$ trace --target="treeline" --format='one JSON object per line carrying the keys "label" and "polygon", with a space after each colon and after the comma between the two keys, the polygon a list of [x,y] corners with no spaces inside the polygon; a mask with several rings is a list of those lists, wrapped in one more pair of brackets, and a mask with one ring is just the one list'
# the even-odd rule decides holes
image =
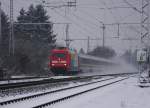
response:
{"label": "treeline", "polygon": [[88,53],[90,55],[91,55],[104,58],[110,58],[115,56],[116,54],[115,50],[111,49],[112,48],[99,46],[97,47],[93,50]]}
{"label": "treeline", "polygon": [[[42,5],[35,5],[37,6],[32,5],[31,4],[27,10],[21,9],[19,15],[14,23],[14,31],[15,47],[15,51],[14,55],[9,56],[9,40],[10,24],[8,16],[3,12],[2,13],[2,32],[0,56],[0,66],[8,71],[7,72],[7,73],[15,75],[21,74],[30,75],[41,75],[48,74],[47,66],[49,51],[53,48],[55,47],[56,37],[56,36],[53,31],[53,25],[51,21],[50,22],[50,18],[47,14],[47,12]],[[42,24],[37,24],[37,23],[41,23]]]}

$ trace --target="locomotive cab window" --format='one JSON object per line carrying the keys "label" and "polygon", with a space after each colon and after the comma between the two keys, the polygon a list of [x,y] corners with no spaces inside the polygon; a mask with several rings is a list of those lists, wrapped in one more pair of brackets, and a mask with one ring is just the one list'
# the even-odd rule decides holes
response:
{"label": "locomotive cab window", "polygon": [[55,57],[58,58],[66,58],[66,54],[60,53],[56,53],[52,55]]}

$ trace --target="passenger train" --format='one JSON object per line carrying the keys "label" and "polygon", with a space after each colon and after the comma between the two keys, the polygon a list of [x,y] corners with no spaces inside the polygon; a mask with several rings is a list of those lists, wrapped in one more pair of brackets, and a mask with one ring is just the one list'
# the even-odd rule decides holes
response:
{"label": "passenger train", "polygon": [[74,49],[64,47],[60,47],[52,50],[49,57],[49,68],[55,76],[56,75],[62,74],[65,75],[70,75],[80,73],[97,72],[101,72],[104,67],[116,65],[116,63],[114,61],[107,59],[102,58],[89,55],[85,54],[78,54],[76,50]]}

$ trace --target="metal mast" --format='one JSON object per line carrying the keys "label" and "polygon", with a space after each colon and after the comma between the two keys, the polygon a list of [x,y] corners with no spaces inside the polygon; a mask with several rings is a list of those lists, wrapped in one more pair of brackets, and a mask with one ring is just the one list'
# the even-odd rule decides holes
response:
{"label": "metal mast", "polygon": [[[147,48],[147,54],[148,56],[150,51],[149,50],[150,45],[149,41],[150,37],[150,12],[149,14],[150,10],[150,0],[142,0],[141,15],[141,43],[143,48],[143,45],[146,50]],[[149,69],[149,63],[148,65],[146,61],[139,64],[139,81],[140,83],[144,82],[146,82],[144,83],[149,82],[149,71],[150,67]],[[147,66],[147,70],[145,70],[145,68],[143,67]]]}
{"label": "metal mast", "polygon": [[105,27],[104,23],[102,27],[103,31],[103,49],[105,46]]}
{"label": "metal mast", "polygon": [[150,36],[148,35],[150,35],[149,31],[150,27],[149,29],[150,26],[149,23],[150,17],[149,19],[150,15],[149,17],[150,7],[149,9],[150,5],[150,0],[142,0],[142,5],[141,20],[141,42],[145,45],[147,46],[148,44],[149,38]]}
{"label": "metal mast", "polygon": [[14,30],[13,17],[13,0],[10,0],[10,32],[9,45],[9,55],[14,55]]}
{"label": "metal mast", "polygon": [[69,24],[66,24],[66,46],[68,49],[70,44],[69,35]]}
{"label": "metal mast", "polygon": [[1,0],[0,2],[0,49],[2,52],[2,27],[1,24],[2,26],[1,21],[2,13],[1,4]]}
{"label": "metal mast", "polygon": [[90,37],[88,35],[87,46],[87,53],[89,53],[90,49]]}

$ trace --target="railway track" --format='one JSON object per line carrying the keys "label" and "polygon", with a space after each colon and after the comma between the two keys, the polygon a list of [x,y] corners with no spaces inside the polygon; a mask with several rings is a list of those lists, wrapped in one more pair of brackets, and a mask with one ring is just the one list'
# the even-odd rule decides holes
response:
{"label": "railway track", "polygon": [[27,80],[34,79],[45,78],[49,78],[45,76],[44,78],[44,76],[40,77],[34,77],[30,76],[32,77],[22,77],[14,78],[4,79],[0,79],[0,81],[6,81],[11,80],[9,81],[20,80]]}
{"label": "railway track", "polygon": [[122,77],[124,78],[118,77],[120,78],[112,77],[114,78],[110,78],[102,79],[97,81],[84,84],[76,86],[60,89],[53,91],[42,93],[34,95],[24,97],[20,98],[7,101],[1,102],[0,101],[0,106],[3,107],[7,107],[5,108],[12,107],[10,108],[22,107],[23,104],[28,105],[24,107],[27,108],[31,108],[31,107],[35,108],[39,108],[54,104],[64,100],[66,100],[73,97],[86,93],[90,91],[104,87],[121,81],[126,79],[129,77]]}
{"label": "railway track", "polygon": [[95,76],[89,76],[85,77],[75,77],[61,78],[57,79],[51,78],[43,79],[36,81],[21,82],[15,83],[1,84],[0,85],[0,90],[4,90],[2,91],[9,89],[9,90],[12,89],[24,87],[28,87],[33,86],[46,84],[55,83],[63,82],[70,81],[76,81],[80,79],[80,80],[89,79],[93,78]]}
{"label": "railway track", "polygon": [[[16,88],[27,87],[32,86],[45,84],[54,83],[64,82],[67,81],[67,82],[70,81],[74,81],[87,79],[91,79],[97,75],[93,75],[95,76],[74,76],[66,78],[56,79],[52,78],[48,78],[35,81],[21,82],[15,83],[1,84],[0,85],[0,91],[3,91],[9,89],[9,90],[12,89]],[[116,74],[112,74],[102,75],[98,75],[98,77],[111,76],[121,76],[128,75],[137,74],[135,73],[120,73]]]}

